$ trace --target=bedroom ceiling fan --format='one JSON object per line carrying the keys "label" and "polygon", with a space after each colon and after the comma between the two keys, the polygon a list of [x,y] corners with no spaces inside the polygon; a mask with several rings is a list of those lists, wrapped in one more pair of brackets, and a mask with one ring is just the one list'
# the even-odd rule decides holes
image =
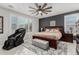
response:
{"label": "bedroom ceiling fan", "polygon": [[48,14],[48,12],[52,12],[53,11],[49,9],[52,9],[52,6],[47,7],[47,3],[44,3],[42,7],[42,5],[37,5],[39,4],[35,3],[36,8],[30,6],[29,8],[33,10],[28,10],[33,13],[32,14],[40,15],[39,14],[41,15],[46,14]]}

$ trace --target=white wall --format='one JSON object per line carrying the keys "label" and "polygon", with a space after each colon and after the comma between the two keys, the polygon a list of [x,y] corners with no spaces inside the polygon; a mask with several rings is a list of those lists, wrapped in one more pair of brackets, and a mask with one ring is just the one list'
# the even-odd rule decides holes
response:
{"label": "white wall", "polygon": [[34,32],[38,32],[39,30],[39,20],[35,19],[34,18],[32,25],[33,26],[32,31]]}
{"label": "white wall", "polygon": [[32,28],[33,32],[38,32],[39,28],[39,20],[36,18],[25,15],[12,11],[7,9],[1,8],[0,9],[0,16],[3,16],[4,20],[3,25],[3,30],[4,28],[3,33],[4,34],[0,34],[0,41],[4,39],[6,40],[9,35],[11,35],[11,26],[10,15],[14,15],[23,17],[30,18],[34,21],[33,22],[32,26],[33,24]]}

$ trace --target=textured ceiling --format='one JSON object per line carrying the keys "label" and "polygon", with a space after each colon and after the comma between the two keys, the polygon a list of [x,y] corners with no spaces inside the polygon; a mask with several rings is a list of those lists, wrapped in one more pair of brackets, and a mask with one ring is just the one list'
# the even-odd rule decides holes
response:
{"label": "textured ceiling", "polygon": [[[60,14],[72,11],[79,10],[79,3],[48,3],[48,6],[52,6],[54,8],[50,9],[53,11],[51,12],[46,15],[47,14],[43,14],[43,16],[39,15],[31,14],[32,13],[28,11],[30,10],[29,6],[31,6],[35,7],[36,6],[32,3],[0,3],[0,6],[8,9],[22,13],[27,15],[39,18],[42,18],[51,16]],[[40,3],[39,5],[44,5]]]}

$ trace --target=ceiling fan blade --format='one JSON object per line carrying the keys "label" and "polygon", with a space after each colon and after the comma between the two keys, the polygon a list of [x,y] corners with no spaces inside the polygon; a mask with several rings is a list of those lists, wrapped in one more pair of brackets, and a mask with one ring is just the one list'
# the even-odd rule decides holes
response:
{"label": "ceiling fan blade", "polygon": [[51,10],[47,10],[44,12],[53,12]]}
{"label": "ceiling fan blade", "polygon": [[49,14],[45,12],[45,11],[42,13],[47,14]]}
{"label": "ceiling fan blade", "polygon": [[32,7],[28,7],[35,10],[36,10],[36,9]]}
{"label": "ceiling fan blade", "polygon": [[38,9],[39,7],[39,6],[36,2],[35,5]]}
{"label": "ceiling fan blade", "polygon": [[42,8],[42,9],[47,6],[47,2],[46,4],[45,2]]}
{"label": "ceiling fan blade", "polygon": [[48,7],[43,10],[49,9],[53,8],[52,7]]}

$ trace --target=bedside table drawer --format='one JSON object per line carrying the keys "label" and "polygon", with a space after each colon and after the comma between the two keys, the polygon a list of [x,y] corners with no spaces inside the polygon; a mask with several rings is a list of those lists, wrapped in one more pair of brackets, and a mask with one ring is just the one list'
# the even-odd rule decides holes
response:
{"label": "bedside table drawer", "polygon": [[71,34],[65,34],[64,33],[63,38],[64,41],[73,43],[73,35]]}

